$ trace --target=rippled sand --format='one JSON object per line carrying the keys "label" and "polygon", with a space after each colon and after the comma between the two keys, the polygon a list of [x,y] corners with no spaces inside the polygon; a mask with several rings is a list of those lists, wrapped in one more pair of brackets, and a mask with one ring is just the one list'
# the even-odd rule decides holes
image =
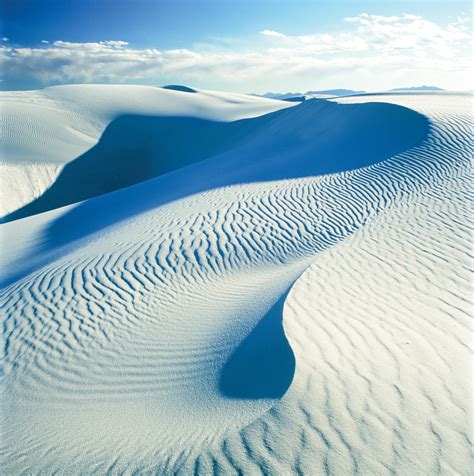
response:
{"label": "rippled sand", "polygon": [[[2,451],[7,473],[105,474],[470,474],[472,380],[469,371],[471,361],[470,222],[471,96],[450,94],[383,94],[310,101],[297,105],[200,91],[193,93],[131,87],[125,108],[122,89],[102,87],[103,103],[87,102],[93,91],[79,85],[53,92],[61,110],[83,111],[81,128],[99,131],[88,147],[63,155],[58,178],[44,179],[45,189],[7,212],[23,207],[25,218],[2,225],[5,365]],[[154,167],[149,180],[122,188],[111,183],[83,198],[80,178],[100,163],[100,174],[105,174],[119,150],[106,141],[106,127],[114,140],[123,135],[129,152],[120,158]],[[166,126],[170,139],[146,148],[147,160],[134,158],[140,144],[163,131]],[[12,127],[19,141],[33,142],[42,129],[33,124],[28,130]],[[35,215],[60,205],[66,189],[83,202]],[[149,118],[130,134],[136,122],[123,121],[123,114]],[[156,173],[165,157],[170,166],[165,172]],[[117,169],[120,184],[128,177]],[[203,147],[208,139],[217,149]],[[172,115],[176,124],[161,120]],[[203,122],[182,122],[190,117]]]}

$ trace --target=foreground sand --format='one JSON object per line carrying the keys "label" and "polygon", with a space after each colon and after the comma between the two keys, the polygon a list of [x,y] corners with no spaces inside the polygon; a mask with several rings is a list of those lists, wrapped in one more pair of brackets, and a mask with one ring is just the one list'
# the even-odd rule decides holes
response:
{"label": "foreground sand", "polygon": [[[121,114],[180,118],[172,130],[173,143],[148,148],[146,167],[166,158],[170,166],[150,180],[106,194],[116,183],[95,191],[83,202],[1,225],[4,254],[5,364],[2,453],[8,473],[124,474],[470,474],[472,384],[469,371],[471,354],[469,231],[471,96],[448,94],[367,95],[290,104],[209,93],[183,93],[142,88],[127,96],[135,106],[123,105],[124,89],[77,86],[47,93],[66,111],[66,99],[76,111],[95,93],[106,99],[81,118],[84,131],[115,108],[88,137],[93,147],[107,126],[114,139],[124,134],[130,155],[121,155],[121,161],[134,160],[142,131],[161,132],[165,124],[122,121]],[[47,175],[40,184],[45,195],[28,208],[31,188],[26,181],[23,203],[13,203],[6,214],[25,206],[24,216],[57,207],[65,189],[77,198],[82,192],[80,177],[99,155],[71,161],[88,150],[82,145],[58,158],[57,176]],[[32,126],[30,136],[16,124],[23,141],[33,145],[38,129]],[[216,151],[200,147],[207,136],[220,145]],[[19,159],[12,156],[8,165],[17,171]],[[198,124],[180,121],[185,117],[206,121]],[[192,163],[196,147],[204,160]],[[171,93],[169,111],[162,108]],[[110,144],[98,141],[99,152]],[[99,165],[105,172],[111,162]]]}

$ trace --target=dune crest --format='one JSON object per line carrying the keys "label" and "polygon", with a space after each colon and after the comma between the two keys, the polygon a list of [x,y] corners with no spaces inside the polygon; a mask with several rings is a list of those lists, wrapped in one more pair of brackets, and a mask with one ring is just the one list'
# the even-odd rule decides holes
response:
{"label": "dune crest", "polygon": [[[123,116],[158,117],[182,117],[223,122],[256,116],[292,106],[288,103],[236,94],[229,94],[202,90],[196,94],[183,94],[178,91],[149,86],[109,85],[68,85],[51,87],[42,90],[21,92],[0,92],[2,107],[0,122],[3,133],[3,142],[0,151],[0,173],[2,185],[0,200],[0,213],[4,216],[32,202],[49,189],[66,164],[84,155],[97,144],[104,132],[111,123]],[[81,186],[74,183],[73,188],[77,191]],[[118,168],[112,165],[111,171],[116,172]],[[136,141],[136,153],[141,152]],[[146,150],[146,144],[141,144],[141,148]],[[111,190],[106,187],[103,193]],[[127,164],[121,163],[122,168]]]}

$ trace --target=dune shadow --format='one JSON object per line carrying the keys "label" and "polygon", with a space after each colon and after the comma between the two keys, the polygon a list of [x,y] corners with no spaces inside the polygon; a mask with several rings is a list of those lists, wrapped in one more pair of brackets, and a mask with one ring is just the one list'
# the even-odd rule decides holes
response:
{"label": "dune shadow", "polygon": [[219,389],[222,394],[230,398],[251,399],[280,398],[285,394],[293,379],[295,370],[295,358],[292,350],[286,338],[283,327],[283,306],[289,291],[289,289],[259,322],[253,330],[233,353],[225,365],[221,373],[219,383]]}
{"label": "dune shadow", "polygon": [[[38,242],[22,260],[25,264],[40,253],[46,261],[52,259],[55,251],[117,223],[165,204],[200,192],[232,185],[307,177],[352,170],[381,162],[422,143],[428,135],[429,123],[425,116],[405,107],[384,103],[340,104],[320,99],[306,101],[296,106],[258,117],[230,122],[222,122],[184,117],[122,116],[108,126],[97,145],[66,166],[54,184],[38,199],[5,217],[2,222],[10,221],[74,203],[78,203],[47,224]],[[27,274],[39,264],[22,265],[2,283],[8,284]]]}
{"label": "dune shadow", "polygon": [[244,121],[227,123],[184,117],[153,117],[130,115],[125,115],[113,121],[105,130],[98,143],[82,155],[66,165],[50,188],[34,201],[2,218],[2,222],[7,222],[33,215],[98,196],[133,185],[186,166],[222,152],[236,143],[251,130],[251,123]]}
{"label": "dune shadow", "polygon": [[162,86],[162,89],[172,90],[182,92],[192,93],[196,93],[198,92],[194,89],[187,86],[181,85],[164,85],[166,86]]}

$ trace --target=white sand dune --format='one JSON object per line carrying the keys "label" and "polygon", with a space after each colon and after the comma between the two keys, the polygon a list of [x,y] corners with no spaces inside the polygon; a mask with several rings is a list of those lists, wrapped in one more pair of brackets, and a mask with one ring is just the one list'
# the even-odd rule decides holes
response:
{"label": "white sand dune", "polygon": [[[87,117],[101,117],[93,145],[111,159],[118,153],[113,144],[131,128],[141,139],[124,138],[132,154],[122,154],[121,165],[132,159],[140,140],[166,130],[171,140],[153,143],[146,151],[149,180],[102,195],[111,188],[90,190],[90,197],[82,202],[2,225],[5,363],[2,453],[7,474],[401,474],[470,474],[471,417],[470,342],[469,219],[471,96],[440,94],[361,95],[331,100],[316,100],[297,105],[203,92],[158,91],[154,105],[148,88],[117,89],[76,86],[55,89],[53,101],[61,101],[61,110],[87,111]],[[61,174],[55,182],[44,180],[46,192],[26,214],[55,208],[65,189],[80,193],[81,185],[72,179],[98,163],[99,177],[107,168],[100,153],[87,154],[85,149],[64,151]],[[35,143],[25,129],[12,125],[12,143]],[[23,94],[22,101],[50,94],[50,90]],[[106,125],[113,128],[111,145],[107,139]],[[24,206],[11,200],[10,212]],[[18,164],[20,152],[10,162]]]}
{"label": "white sand dune", "polygon": [[[109,125],[117,120],[123,121],[127,118],[140,117],[142,122],[132,123],[128,133],[122,136],[124,128],[119,125],[117,134],[111,133],[110,142],[120,140],[114,155],[125,148],[124,161],[118,157],[105,163],[109,176],[94,180],[103,188],[90,195],[104,193],[145,179],[144,175],[138,177],[128,176],[128,183],[113,184],[116,173],[130,174],[130,164],[127,171],[125,159],[143,160],[153,153],[153,144],[149,147],[151,127],[160,125],[147,123],[146,118],[167,117],[180,117],[206,121],[233,121],[266,113],[292,106],[288,103],[243,95],[204,91],[196,93],[184,93],[158,87],[115,85],[70,85],[52,87],[37,91],[25,92],[0,92],[1,108],[0,123],[2,130],[2,141],[0,161],[1,184],[0,213],[6,215],[26,205],[43,194],[54,182],[66,164],[86,154],[99,140]],[[87,183],[76,183],[73,188],[87,195]],[[148,125],[149,132],[139,130],[142,124]],[[131,135],[138,131],[141,137],[135,138]],[[49,209],[63,205],[54,203]],[[88,167],[88,175],[95,175]],[[154,175],[147,170],[148,178]],[[96,175],[99,167],[95,164]],[[175,163],[176,168],[183,164]]]}

